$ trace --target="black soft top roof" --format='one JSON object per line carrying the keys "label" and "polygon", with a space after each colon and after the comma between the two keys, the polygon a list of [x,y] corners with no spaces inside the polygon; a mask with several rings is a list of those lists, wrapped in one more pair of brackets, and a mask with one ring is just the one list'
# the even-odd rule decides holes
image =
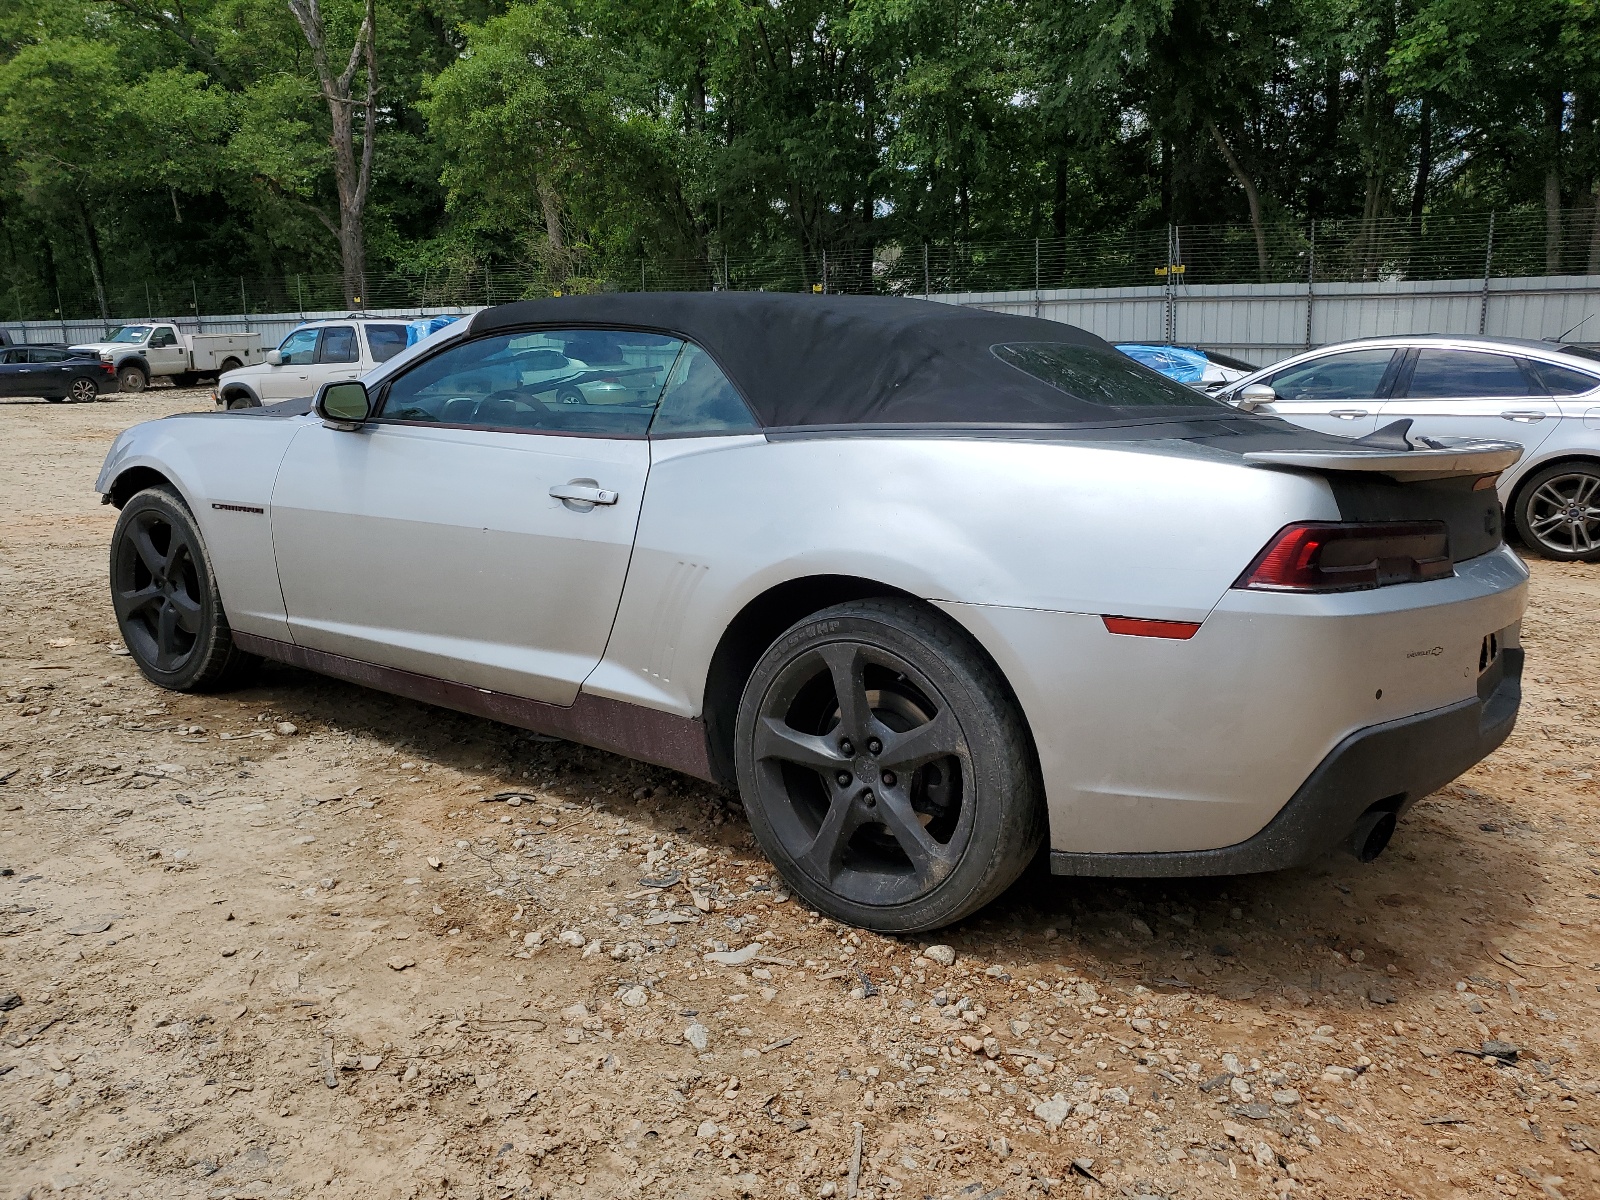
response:
{"label": "black soft top roof", "polygon": [[[1000,360],[990,350],[995,344],[1013,342],[1068,342],[1112,350],[1107,342],[1077,327],[1042,319],[905,298],[738,292],[612,293],[517,302],[481,311],[472,318],[473,334],[535,326],[632,328],[680,335],[705,348],[735,383],[766,429],[855,426],[1060,426],[1132,424],[1211,417],[1208,406],[1129,411],[1081,401]],[[1236,413],[1218,402],[1217,417]]]}

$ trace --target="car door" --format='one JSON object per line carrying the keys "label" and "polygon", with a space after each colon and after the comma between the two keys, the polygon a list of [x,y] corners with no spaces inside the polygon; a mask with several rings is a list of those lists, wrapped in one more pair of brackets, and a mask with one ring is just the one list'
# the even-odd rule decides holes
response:
{"label": "car door", "polygon": [[[648,429],[658,392],[632,406],[547,403],[520,381],[520,359],[538,350],[559,349],[577,334],[557,330],[493,335],[452,345],[410,367],[378,392],[379,415],[351,433],[308,421],[292,442],[279,471],[272,498],[272,531],[289,626],[297,643],[362,661],[567,706],[604,652],[628,567],[649,463]],[[618,333],[638,354],[670,367],[681,344],[660,334]]]}
{"label": "car door", "polygon": [[27,363],[27,349],[23,347],[13,347],[0,350],[0,396],[12,397],[29,394],[23,389],[31,375],[31,371]]}
{"label": "car door", "polygon": [[292,399],[312,394],[307,378],[316,356],[320,331],[319,327],[304,327],[292,331],[278,347],[281,362],[275,365],[264,365],[258,378],[260,399],[265,403]]}
{"label": "car door", "polygon": [[1412,419],[1412,435],[1511,441],[1520,443],[1529,455],[1550,435],[1561,417],[1560,407],[1519,355],[1479,349],[1425,346],[1412,350],[1397,379],[1393,396],[1384,402],[1381,418],[1385,423],[1402,418]]}
{"label": "car door", "polygon": [[81,368],[81,360],[74,363],[74,356],[65,351],[49,348],[30,348],[26,352],[30,369],[30,385],[36,395],[64,396],[75,375]]}
{"label": "car door", "polygon": [[308,394],[313,394],[324,384],[332,381],[357,379],[364,373],[356,328],[352,325],[330,325],[322,328],[314,360],[308,371]]}
{"label": "car door", "polygon": [[1359,437],[1376,429],[1378,412],[1403,350],[1390,346],[1337,350],[1288,366],[1260,381],[1271,384],[1278,398],[1262,408],[1299,425],[1340,436]]}
{"label": "car door", "polygon": [[146,347],[146,355],[153,375],[169,375],[181,373],[188,370],[189,365],[187,348],[175,327],[170,325],[157,325],[153,330]]}

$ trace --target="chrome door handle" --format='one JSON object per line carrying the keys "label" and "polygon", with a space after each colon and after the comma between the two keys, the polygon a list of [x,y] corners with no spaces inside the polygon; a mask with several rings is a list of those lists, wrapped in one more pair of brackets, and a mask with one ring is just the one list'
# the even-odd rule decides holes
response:
{"label": "chrome door handle", "polygon": [[1329,415],[1342,419],[1355,419],[1369,415],[1368,410],[1356,409],[1341,409],[1337,410],[1330,410]]}
{"label": "chrome door handle", "polygon": [[592,484],[575,482],[553,486],[549,490],[549,496],[560,500],[597,505],[615,505],[620,498],[616,491],[601,488]]}
{"label": "chrome door handle", "polygon": [[1520,410],[1509,410],[1499,414],[1504,419],[1524,423],[1531,423],[1543,420],[1546,414],[1540,411]]}

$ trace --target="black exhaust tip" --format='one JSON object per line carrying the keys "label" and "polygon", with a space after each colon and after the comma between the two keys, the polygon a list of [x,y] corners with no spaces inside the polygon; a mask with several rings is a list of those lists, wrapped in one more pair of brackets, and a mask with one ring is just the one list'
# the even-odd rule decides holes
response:
{"label": "black exhaust tip", "polygon": [[1353,856],[1363,863],[1370,863],[1379,857],[1388,845],[1397,827],[1397,818],[1392,810],[1375,806],[1357,819],[1345,846]]}

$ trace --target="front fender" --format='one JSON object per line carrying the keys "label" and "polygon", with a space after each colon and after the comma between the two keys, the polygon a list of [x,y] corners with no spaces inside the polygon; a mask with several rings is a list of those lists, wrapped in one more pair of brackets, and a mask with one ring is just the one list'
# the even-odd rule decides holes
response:
{"label": "front fender", "polygon": [[134,426],[115,439],[94,486],[103,495],[109,495],[117,480],[136,470],[155,471],[171,483],[195,517],[212,564],[231,625],[240,631],[290,641],[271,538],[270,508],[272,485],[288,445],[303,424],[299,419],[247,420],[212,412],[178,415]]}

